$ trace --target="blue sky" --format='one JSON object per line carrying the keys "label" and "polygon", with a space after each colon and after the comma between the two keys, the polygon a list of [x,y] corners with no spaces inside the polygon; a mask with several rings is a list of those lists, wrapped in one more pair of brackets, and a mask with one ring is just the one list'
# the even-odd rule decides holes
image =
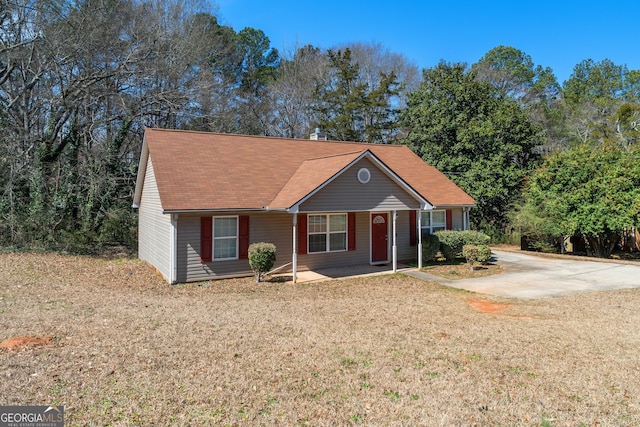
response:
{"label": "blue sky", "polygon": [[273,47],[287,51],[306,44],[327,48],[354,41],[380,43],[391,51],[401,53],[421,68],[434,67],[439,61],[475,63],[491,48],[501,45],[513,46],[530,55],[535,64],[552,68],[560,83],[569,78],[575,65],[585,59],[601,60],[607,58],[619,65],[626,64],[629,69],[640,69],[640,0],[527,1],[523,0],[471,1],[424,0],[420,1],[344,0],[212,0],[218,7],[217,14],[222,24],[233,27],[237,32],[247,26],[262,30],[269,38]]}

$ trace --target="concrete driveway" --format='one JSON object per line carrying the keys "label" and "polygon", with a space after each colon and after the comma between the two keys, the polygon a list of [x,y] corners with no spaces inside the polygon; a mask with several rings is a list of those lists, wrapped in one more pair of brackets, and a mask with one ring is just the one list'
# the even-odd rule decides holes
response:
{"label": "concrete driveway", "polygon": [[492,250],[495,260],[505,270],[502,274],[475,279],[449,280],[422,273],[417,271],[404,272],[413,276],[425,278],[450,286],[475,292],[522,299],[533,299],[545,297],[558,296],[576,292],[598,291],[640,287],[640,263],[633,265],[610,262],[549,258],[521,253]]}

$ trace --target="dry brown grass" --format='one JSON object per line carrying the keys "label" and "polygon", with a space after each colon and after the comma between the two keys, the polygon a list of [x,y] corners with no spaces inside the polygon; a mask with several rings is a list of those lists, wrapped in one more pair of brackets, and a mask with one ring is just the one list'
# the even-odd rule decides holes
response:
{"label": "dry brown grass", "polygon": [[[54,343],[15,351],[0,350],[0,403],[5,405],[46,404],[65,405],[67,425],[254,425],[491,426],[635,426],[640,425],[640,289],[583,294],[532,301],[520,301],[481,296],[398,275],[299,285],[276,283],[255,284],[252,279],[219,281],[202,286],[169,286],[156,277],[145,264],[132,260],[111,260],[53,255],[1,254],[0,263],[0,340],[22,336],[54,337]],[[469,305],[475,298],[504,307],[488,314]]]}
{"label": "dry brown grass", "polygon": [[442,262],[436,262],[426,266],[424,266],[422,270],[428,273],[451,280],[458,280],[462,279],[484,277],[501,273],[502,269],[500,265],[492,263],[489,263],[485,265],[475,265],[472,271],[467,263],[463,262],[452,263]]}

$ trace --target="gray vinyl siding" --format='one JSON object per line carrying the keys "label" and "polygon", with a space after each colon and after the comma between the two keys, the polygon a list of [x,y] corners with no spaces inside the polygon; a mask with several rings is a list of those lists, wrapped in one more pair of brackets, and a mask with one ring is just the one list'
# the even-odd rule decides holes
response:
{"label": "gray vinyl siding", "polygon": [[170,276],[170,216],[162,213],[163,211],[154,172],[151,158],[149,157],[145,174],[145,179],[138,211],[139,218],[138,229],[138,257],[154,266],[167,280]]}
{"label": "gray vinyl siding", "polygon": [[397,257],[398,261],[417,261],[417,245],[413,246],[410,245],[410,237],[411,233],[416,233],[416,229],[412,230],[410,226],[410,216],[409,211],[399,211],[398,214],[396,227],[397,241]]}
{"label": "gray vinyl siding", "polygon": [[[359,211],[385,211],[405,209],[417,209],[420,205],[418,201],[390,178],[367,158],[363,158],[315,194],[308,200],[301,204],[300,212],[336,212]],[[371,177],[369,182],[365,184],[360,183],[357,178],[358,169],[365,167],[370,171]]]}
{"label": "gray vinyl siding", "polygon": [[[200,260],[200,216],[181,214],[177,222],[178,233],[177,242],[177,282],[189,282],[231,277],[247,276],[253,275],[247,259],[242,259],[226,261],[214,261],[203,264]],[[277,253],[275,268],[291,262],[293,231],[293,219],[291,214],[273,212],[262,212],[249,214],[241,213],[249,216],[249,233],[250,243],[266,242],[275,244]],[[237,215],[230,213],[221,216]]]}
{"label": "gray vinyl siding", "polygon": [[[178,232],[177,245],[177,282],[192,282],[231,277],[248,276],[253,275],[247,260],[216,261],[203,264],[200,261],[200,216],[181,214],[177,221]],[[292,262],[293,216],[287,213],[268,212],[250,213],[250,243],[261,242],[268,242],[276,245],[277,253],[276,268]],[[298,271],[333,267],[368,264],[370,260],[370,212],[358,212],[356,216],[356,249],[352,251],[298,255]],[[398,236],[398,260],[415,260],[417,248],[409,246],[409,212],[398,212],[397,232]],[[284,272],[291,272],[291,265],[280,270]],[[391,261],[391,249],[388,255]]]}
{"label": "gray vinyl siding", "polygon": [[239,260],[219,261],[202,263],[200,259],[200,216],[187,216],[183,214],[178,216],[177,225],[177,282],[188,282],[199,281],[234,276],[251,275],[251,270],[247,260]]}
{"label": "gray vinyl siding", "polygon": [[312,270],[322,268],[337,267],[366,264],[370,264],[370,243],[369,212],[360,212],[356,214],[356,247],[354,251],[348,251],[321,253],[304,254],[298,256],[298,266],[299,270]]}

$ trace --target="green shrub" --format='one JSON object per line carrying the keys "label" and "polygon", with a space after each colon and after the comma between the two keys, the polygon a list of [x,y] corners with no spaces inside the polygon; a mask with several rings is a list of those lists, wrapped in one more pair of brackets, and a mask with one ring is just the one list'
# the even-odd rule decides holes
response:
{"label": "green shrub", "polygon": [[263,274],[269,272],[272,268],[276,260],[276,246],[271,243],[260,242],[251,244],[248,249],[248,253],[249,263],[256,276],[256,282],[259,282]]}
{"label": "green shrub", "polygon": [[476,262],[479,257],[479,249],[477,245],[470,245],[468,244],[463,246],[463,256],[465,257],[468,264],[471,270],[473,271]]}
{"label": "green shrub", "polygon": [[462,257],[462,249],[464,245],[464,241],[463,236],[460,231],[443,230],[434,233],[438,238],[440,242],[440,250],[443,256],[450,262]]}
{"label": "green shrub", "polygon": [[423,262],[435,261],[438,253],[440,249],[440,242],[437,236],[433,234],[429,234],[422,238],[422,258]]}
{"label": "green shrub", "polygon": [[492,252],[491,253],[491,248],[487,245],[478,245],[479,251],[479,255],[478,260],[477,260],[480,264],[485,265],[488,263],[491,258]]}
{"label": "green shrub", "polygon": [[467,244],[478,245],[488,245],[490,238],[485,234],[480,232],[467,230],[462,231],[445,230],[434,233],[440,239],[440,250],[443,256],[449,261],[453,261],[458,258],[464,258],[463,251],[463,246]]}
{"label": "green shrub", "polygon": [[491,256],[491,250],[489,246],[485,245],[465,244],[462,251],[464,258],[466,258],[468,264],[472,272],[476,263],[485,264],[488,262]]}
{"label": "green shrub", "polygon": [[464,244],[479,245],[488,245],[491,238],[486,234],[478,231],[468,230],[458,232],[461,233],[464,243]]}

